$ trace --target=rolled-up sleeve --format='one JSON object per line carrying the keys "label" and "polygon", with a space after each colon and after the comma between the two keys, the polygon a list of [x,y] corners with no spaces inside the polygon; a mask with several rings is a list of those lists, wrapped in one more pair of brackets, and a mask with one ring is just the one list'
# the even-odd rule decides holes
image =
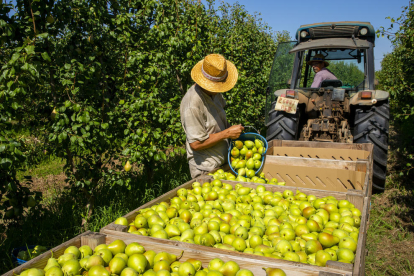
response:
{"label": "rolled-up sleeve", "polygon": [[209,138],[209,134],[207,132],[205,124],[205,120],[203,117],[202,112],[196,109],[192,108],[187,108],[183,115],[183,126],[185,130],[187,138],[187,139],[190,144],[194,142],[199,141],[201,142]]}

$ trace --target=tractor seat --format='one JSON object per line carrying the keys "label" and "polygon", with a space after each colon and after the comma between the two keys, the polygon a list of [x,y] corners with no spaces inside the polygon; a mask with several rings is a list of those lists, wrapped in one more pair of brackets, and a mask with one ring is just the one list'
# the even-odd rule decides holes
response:
{"label": "tractor seat", "polygon": [[342,85],[342,81],[338,80],[324,80],[321,85],[321,87],[341,87]]}

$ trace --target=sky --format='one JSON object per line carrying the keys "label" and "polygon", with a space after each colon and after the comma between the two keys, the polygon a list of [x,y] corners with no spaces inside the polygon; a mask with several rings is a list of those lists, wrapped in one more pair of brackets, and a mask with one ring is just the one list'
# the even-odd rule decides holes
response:
{"label": "sky", "polygon": [[[245,7],[247,11],[251,14],[255,12],[261,13],[261,19],[276,31],[287,30],[294,40],[296,30],[302,25],[323,22],[348,21],[357,21],[370,22],[376,30],[382,27],[389,28],[391,21],[385,17],[391,17],[398,18],[402,13],[402,6],[409,6],[410,0],[364,0],[330,1],[324,0],[312,1],[296,0],[292,1],[286,0],[226,0],[225,2],[232,4],[237,2]],[[376,38],[374,51],[375,59],[375,70],[381,69],[381,61],[385,54],[392,52],[392,46],[389,40],[385,37]]]}

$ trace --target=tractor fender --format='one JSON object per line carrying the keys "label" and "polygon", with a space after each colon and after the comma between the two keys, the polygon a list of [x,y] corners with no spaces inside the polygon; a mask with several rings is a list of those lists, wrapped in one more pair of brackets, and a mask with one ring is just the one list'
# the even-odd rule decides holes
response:
{"label": "tractor fender", "polygon": [[368,92],[372,92],[372,95],[371,99],[362,99],[361,96],[363,91],[358,92],[353,95],[350,99],[350,104],[353,105],[362,105],[369,106],[373,105],[377,102],[387,100],[389,97],[389,93],[385,91],[379,90],[363,90]]}

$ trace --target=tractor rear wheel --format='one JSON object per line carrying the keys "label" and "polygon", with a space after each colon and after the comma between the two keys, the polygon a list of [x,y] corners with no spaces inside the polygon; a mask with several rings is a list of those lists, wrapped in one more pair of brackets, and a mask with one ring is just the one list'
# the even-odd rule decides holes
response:
{"label": "tractor rear wheel", "polygon": [[276,139],[279,140],[297,140],[298,134],[299,122],[300,112],[298,107],[295,114],[287,113],[283,111],[277,111],[273,109],[275,109],[276,101],[271,104],[273,105],[269,114],[269,120],[267,124],[266,123],[267,131],[266,140],[269,141]]}
{"label": "tractor rear wheel", "polygon": [[380,102],[372,106],[358,106],[355,110],[354,133],[353,131],[354,143],[371,143],[374,145],[373,152],[373,190],[376,192],[380,192],[384,191],[385,187],[387,164],[388,141],[389,121],[389,106],[388,102]]}

